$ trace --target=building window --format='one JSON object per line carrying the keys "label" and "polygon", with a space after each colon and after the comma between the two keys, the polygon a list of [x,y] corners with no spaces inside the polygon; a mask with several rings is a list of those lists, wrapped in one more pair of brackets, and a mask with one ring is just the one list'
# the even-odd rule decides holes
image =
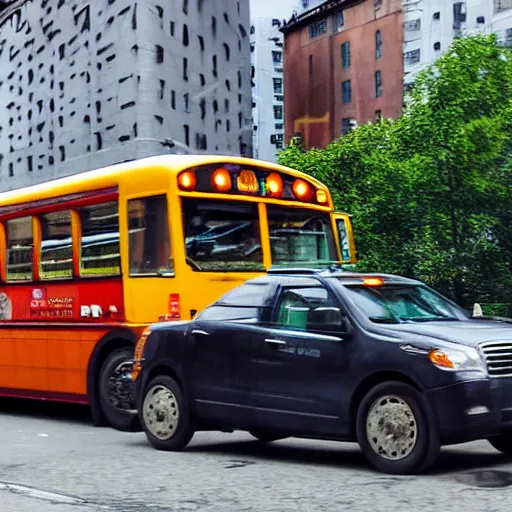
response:
{"label": "building window", "polygon": [[420,62],[420,49],[416,49],[405,53],[405,62],[407,65],[411,65]]}
{"label": "building window", "polygon": [[48,279],[71,278],[73,275],[73,259],[71,217],[71,211],[63,211],[48,213],[40,217],[42,231],[41,250],[40,273],[41,279]]}
{"label": "building window", "polygon": [[215,54],[212,58],[212,62],[213,68],[212,73],[216,78],[217,76],[217,57]]}
{"label": "building window", "polygon": [[343,118],[342,121],[342,134],[344,135],[348,133],[352,130],[352,120],[349,118]]}
{"label": "building window", "polygon": [[494,13],[499,13],[508,10],[512,9],[512,0],[494,0]]}
{"label": "building window", "polygon": [[382,120],[382,111],[380,110],[376,110],[375,113],[375,120],[378,121]]}
{"label": "building window", "polygon": [[273,88],[274,94],[282,94],[283,90],[283,82],[282,78],[273,78]]}
{"label": "building window", "polygon": [[276,123],[275,125],[275,129],[278,130],[283,130],[284,128],[284,127],[283,123]]}
{"label": "building window", "polygon": [[213,16],[212,15],[211,22],[212,34],[215,39],[217,32],[217,27],[216,18]]}
{"label": "building window", "polygon": [[439,12],[435,12],[433,15],[433,19],[436,20],[440,20],[440,12],[438,11]]}
{"label": "building window", "polygon": [[342,100],[344,104],[352,102],[351,101],[351,80],[347,80],[342,83]]}
{"label": "building window", "polygon": [[376,56],[376,59],[379,59],[382,55],[382,40],[381,31],[377,30],[375,33]]}
{"label": "building window", "polygon": [[230,50],[229,46],[225,43],[223,43],[223,45],[225,53],[225,57],[226,61],[229,61],[230,59]]}
{"label": "building window", "polygon": [[375,0],[374,3],[374,8],[376,9],[380,9],[382,5],[382,0]]}
{"label": "building window", "polygon": [[130,275],[156,275],[160,276],[173,275],[174,271],[170,248],[170,234],[168,220],[167,200],[165,195],[128,200],[129,251],[129,261]]}
{"label": "building window", "polygon": [[204,38],[202,36],[198,36],[200,50],[201,50],[203,53],[205,49]]}
{"label": "building window", "polygon": [[481,16],[477,17],[477,24],[485,24],[485,18],[484,16]]}
{"label": "building window", "polygon": [[309,78],[311,79],[313,76],[313,55],[310,54],[308,60],[308,70]]}
{"label": "building window", "polygon": [[512,28],[509,28],[505,30],[505,45],[510,47],[511,45],[512,47]]}
{"label": "building window", "polygon": [[174,37],[175,33],[175,23],[174,21],[170,21],[170,33],[171,37]]}
{"label": "building window", "polygon": [[276,65],[278,65],[282,63],[282,52],[280,51],[272,51],[272,55],[273,63]]}
{"label": "building window", "polygon": [[171,108],[174,110],[176,110],[176,92],[177,91],[173,90],[171,92]]}
{"label": "building window", "polygon": [[200,79],[200,83],[201,87],[204,87],[206,83],[206,80],[204,74],[201,74],[199,75]]}
{"label": "building window", "polygon": [[230,109],[229,99],[226,98],[224,101],[225,112],[228,113]]}
{"label": "building window", "polygon": [[188,14],[188,0],[183,0],[183,5],[182,9],[185,14]]}
{"label": "building window", "polygon": [[419,17],[418,19],[405,21],[404,24],[404,29],[408,31],[419,31],[421,28],[421,20]]}
{"label": "building window", "polygon": [[381,71],[377,71],[376,70],[374,80],[375,78],[375,94],[377,98],[382,96],[382,76]]}
{"label": "building window", "polygon": [[226,121],[226,131],[229,132],[230,132],[230,121],[228,118]]}
{"label": "building window", "polygon": [[327,21],[325,20],[324,20],[312,23],[309,27],[309,32],[310,38],[314,38],[327,33]]}
{"label": "building window", "polygon": [[188,47],[189,43],[189,36],[188,27],[185,23],[183,27],[183,32],[182,41],[184,46],[187,47]]}
{"label": "building window", "polygon": [[185,56],[183,59],[183,80],[188,81],[188,60]]}
{"label": "building window", "polygon": [[190,145],[190,129],[189,125],[185,125],[187,124],[183,125],[184,131],[185,145],[188,146]]}
{"label": "building window", "polygon": [[189,93],[185,93],[184,96],[184,109],[186,113],[190,112],[190,97]]}
{"label": "building window", "polygon": [[350,46],[350,42],[347,41],[341,45],[341,50],[342,68],[346,68],[350,67],[351,61]]}
{"label": "building window", "polygon": [[343,11],[340,11],[335,14],[334,19],[334,30],[337,32],[341,31],[344,25],[344,15]]}
{"label": "building window", "polygon": [[284,100],[284,96],[282,95],[274,95],[275,102],[276,101],[283,102]]}
{"label": "building window", "polygon": [[7,276],[8,281],[28,281],[32,280],[33,274],[33,249],[34,245],[33,234],[33,224],[32,217],[25,217],[17,219],[10,220],[6,222],[7,240],[7,260],[6,264]]}
{"label": "building window", "polygon": [[439,42],[435,42],[433,46],[433,47],[435,51],[439,51],[441,48],[441,43]]}
{"label": "building window", "polygon": [[461,29],[462,24],[466,21],[465,2],[458,2],[453,4],[453,29],[457,31]]}
{"label": "building window", "polygon": [[283,106],[279,105],[274,105],[273,108],[274,115],[274,119],[278,120],[282,120],[283,118]]}

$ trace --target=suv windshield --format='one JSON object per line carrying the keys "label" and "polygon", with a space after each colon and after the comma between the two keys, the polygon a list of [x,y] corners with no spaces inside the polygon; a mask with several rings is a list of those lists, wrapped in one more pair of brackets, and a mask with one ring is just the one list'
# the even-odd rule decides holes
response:
{"label": "suv windshield", "polygon": [[464,314],[462,310],[452,305],[447,299],[423,286],[397,285],[387,285],[376,287],[371,287],[360,285],[354,286],[345,286],[354,304],[374,323],[402,323],[440,321],[459,321]]}
{"label": "suv windshield", "polygon": [[295,209],[271,205],[267,205],[272,260],[273,266],[294,266],[298,264],[307,266],[312,265],[329,265],[337,262],[336,250],[330,214],[306,209]]}

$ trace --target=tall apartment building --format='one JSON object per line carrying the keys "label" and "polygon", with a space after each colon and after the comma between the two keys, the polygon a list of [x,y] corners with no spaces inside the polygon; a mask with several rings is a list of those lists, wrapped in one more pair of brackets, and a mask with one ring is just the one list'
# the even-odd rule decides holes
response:
{"label": "tall apartment building", "polygon": [[284,96],[283,73],[283,34],[279,31],[284,21],[276,18],[258,18],[252,20],[251,31],[251,51],[253,95],[253,152],[255,157],[267,161],[276,162],[277,154],[284,144]]}
{"label": "tall apartment building", "polygon": [[410,87],[419,71],[431,64],[450,47],[455,37],[480,33],[496,33],[504,44],[512,45],[512,0],[403,0],[404,20],[404,67],[406,88]]}
{"label": "tall apartment building", "polygon": [[396,117],[400,115],[403,101],[403,18],[401,0],[330,0],[291,18],[282,29],[285,36],[284,73],[285,104],[285,132],[287,142],[292,136],[301,135],[305,148],[324,147],[357,124],[361,124],[381,116]]}
{"label": "tall apartment building", "polygon": [[249,22],[249,0],[151,0],[100,0],[18,0],[0,3],[0,190],[7,190],[135,158],[174,152],[201,152],[252,155],[252,139]]}

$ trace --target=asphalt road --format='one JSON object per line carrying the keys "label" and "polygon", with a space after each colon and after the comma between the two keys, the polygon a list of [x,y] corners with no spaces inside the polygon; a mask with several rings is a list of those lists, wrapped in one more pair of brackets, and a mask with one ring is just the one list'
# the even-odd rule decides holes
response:
{"label": "asphalt road", "polygon": [[106,428],[93,428],[85,408],[20,402],[0,401],[0,512],[161,512],[165,511],[202,512],[281,512],[430,511],[441,512],[476,511],[509,512],[512,506],[512,459],[507,459],[484,441],[444,449],[438,464],[427,476],[396,477],[379,474],[371,470],[356,445],[290,439],[263,446],[246,434],[197,433],[186,452],[174,454],[159,452],[149,447],[143,434],[125,434]]}

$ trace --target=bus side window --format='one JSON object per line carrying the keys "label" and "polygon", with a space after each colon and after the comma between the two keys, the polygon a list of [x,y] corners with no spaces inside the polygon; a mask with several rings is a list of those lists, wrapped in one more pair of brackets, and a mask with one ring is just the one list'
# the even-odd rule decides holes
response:
{"label": "bus side window", "polygon": [[81,228],[81,243],[80,266],[81,276],[85,277],[108,276],[121,275],[119,231],[119,215],[117,202],[108,202],[79,209]]}
{"label": "bus side window", "polygon": [[168,219],[167,199],[165,195],[128,200],[129,251],[129,257],[130,275],[149,275],[170,276],[174,275],[174,266],[171,258],[170,235]]}
{"label": "bus side window", "polygon": [[72,242],[71,211],[60,211],[46,214],[40,217],[42,232],[40,268],[40,275],[41,279],[50,279],[71,278],[73,274],[73,253]]}
{"label": "bus side window", "polygon": [[7,221],[6,224],[7,259],[6,263],[7,277],[7,281],[29,281],[33,279],[33,250],[34,246],[32,217],[24,217]]}

